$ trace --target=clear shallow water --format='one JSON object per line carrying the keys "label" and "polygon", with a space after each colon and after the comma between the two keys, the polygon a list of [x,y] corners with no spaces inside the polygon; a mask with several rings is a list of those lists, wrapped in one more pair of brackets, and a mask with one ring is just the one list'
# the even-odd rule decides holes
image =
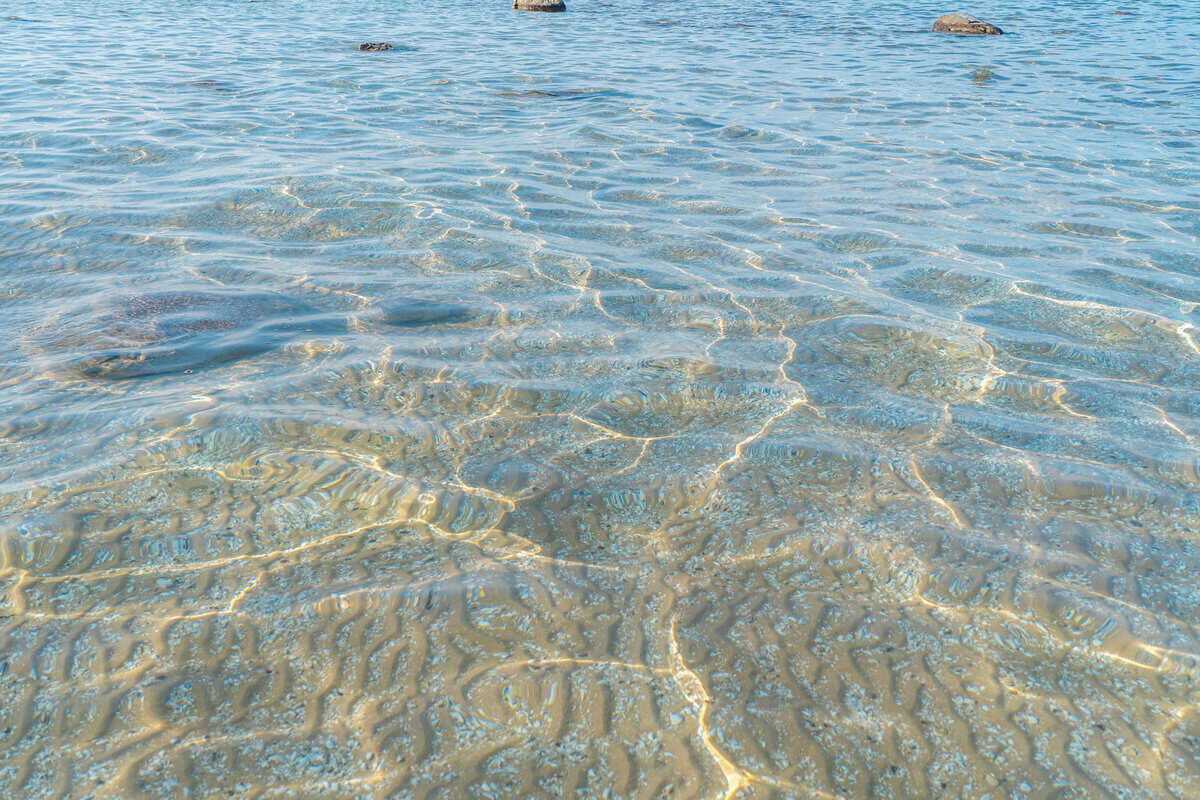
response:
{"label": "clear shallow water", "polygon": [[[566,15],[527,15],[495,5],[9,3],[0,26],[0,272],[0,788],[19,797],[1192,797],[1200,795],[1200,552],[1200,294],[1199,27],[1181,4],[1026,3],[981,14],[1010,35],[968,40],[925,32],[944,7],[920,3],[635,4],[575,1]],[[356,43],[384,39],[396,50],[361,54]]]}

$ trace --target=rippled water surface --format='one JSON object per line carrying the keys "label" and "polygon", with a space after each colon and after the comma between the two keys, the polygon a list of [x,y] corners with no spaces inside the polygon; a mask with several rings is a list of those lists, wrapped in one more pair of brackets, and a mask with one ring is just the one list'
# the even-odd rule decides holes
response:
{"label": "rippled water surface", "polygon": [[[674,797],[679,798],[1200,798],[1200,24],[1188,2],[1016,2],[972,9],[1009,33],[968,39],[927,31],[943,7],[926,3],[569,1],[568,14],[517,14],[504,2],[13,2],[5,4],[0,41],[0,796],[28,798]],[[383,40],[395,49],[359,53],[358,42]]]}

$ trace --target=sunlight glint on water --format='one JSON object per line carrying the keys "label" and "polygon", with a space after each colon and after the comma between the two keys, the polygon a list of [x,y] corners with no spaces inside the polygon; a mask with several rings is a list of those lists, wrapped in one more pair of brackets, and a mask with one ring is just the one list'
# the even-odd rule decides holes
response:
{"label": "sunlight glint on water", "polygon": [[[1184,798],[1200,796],[1200,313],[1200,74],[1195,55],[1200,26],[1185,3],[1011,2],[974,10],[1009,33],[969,39],[928,32],[941,7],[907,3],[651,4],[570,0],[566,15],[516,14],[506,4],[9,2],[0,32],[0,796],[37,798],[221,797]],[[385,40],[394,50],[359,53],[358,42]]]}

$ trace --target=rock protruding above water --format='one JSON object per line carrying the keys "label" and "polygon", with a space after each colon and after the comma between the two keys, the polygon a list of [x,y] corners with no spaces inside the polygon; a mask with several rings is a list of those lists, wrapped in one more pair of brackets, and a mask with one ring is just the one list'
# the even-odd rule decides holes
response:
{"label": "rock protruding above water", "polygon": [[1002,30],[971,15],[958,13],[951,13],[939,17],[934,23],[932,28],[933,32],[943,32],[959,34],[984,35],[994,35],[1003,34]]}
{"label": "rock protruding above water", "polygon": [[390,50],[394,48],[390,43],[384,42],[369,42],[358,44],[359,51],[373,51],[373,52]]}
{"label": "rock protruding above water", "polygon": [[514,0],[513,4],[513,8],[518,10],[548,12],[562,12],[566,10],[565,2],[562,0]]}

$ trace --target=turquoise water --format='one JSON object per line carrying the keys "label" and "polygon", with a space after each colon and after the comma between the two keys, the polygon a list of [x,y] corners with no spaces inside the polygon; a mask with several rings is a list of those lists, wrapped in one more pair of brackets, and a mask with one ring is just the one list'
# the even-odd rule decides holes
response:
{"label": "turquoise water", "polygon": [[[947,8],[921,3],[570,3],[565,15],[515,13],[505,4],[207,2],[145,4],[9,2],[0,27],[0,795],[16,797],[509,797],[1186,798],[1200,796],[1200,24],[1185,3],[1020,2],[968,9],[1007,31],[1000,38],[933,35],[928,27]],[[359,53],[358,43],[384,39],[394,50]]]}

